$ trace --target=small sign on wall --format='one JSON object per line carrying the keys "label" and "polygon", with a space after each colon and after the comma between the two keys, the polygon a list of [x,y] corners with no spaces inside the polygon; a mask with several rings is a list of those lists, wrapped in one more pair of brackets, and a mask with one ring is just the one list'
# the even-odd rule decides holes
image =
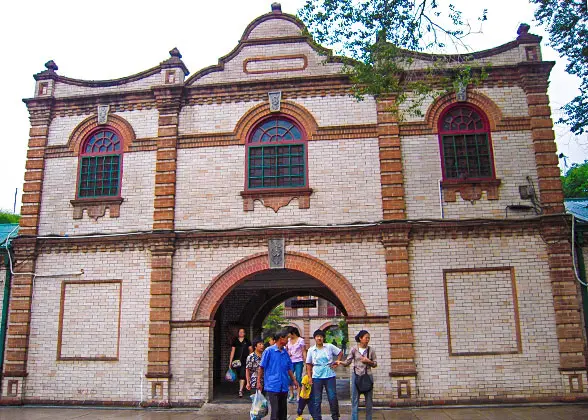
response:
{"label": "small sign on wall", "polygon": [[278,239],[269,239],[268,244],[268,251],[269,265],[270,269],[281,269],[285,268],[284,247],[284,238]]}

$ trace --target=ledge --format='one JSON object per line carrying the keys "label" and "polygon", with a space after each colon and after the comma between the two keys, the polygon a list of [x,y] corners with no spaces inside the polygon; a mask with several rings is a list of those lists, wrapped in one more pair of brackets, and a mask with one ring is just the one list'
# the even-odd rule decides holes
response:
{"label": "ledge", "polygon": [[104,217],[106,208],[108,208],[110,218],[118,218],[120,215],[120,206],[124,200],[122,197],[101,197],[100,198],[82,199],[70,200],[70,202],[74,208],[73,219],[82,219],[84,211],[85,210],[90,218],[96,220],[101,217]]}
{"label": "ledge", "polygon": [[254,211],[254,202],[257,200],[261,201],[264,206],[271,208],[277,213],[280,208],[288,205],[294,198],[298,199],[300,209],[306,209],[310,208],[310,197],[313,191],[311,188],[285,188],[281,189],[266,189],[242,191],[240,194],[243,198],[243,211]]}
{"label": "ledge", "polygon": [[458,180],[442,180],[441,185],[445,202],[456,202],[456,193],[459,192],[462,199],[468,201],[473,201],[480,200],[482,196],[482,192],[486,191],[488,201],[489,200],[498,200],[499,198],[498,188],[501,184],[501,179],[477,180]]}

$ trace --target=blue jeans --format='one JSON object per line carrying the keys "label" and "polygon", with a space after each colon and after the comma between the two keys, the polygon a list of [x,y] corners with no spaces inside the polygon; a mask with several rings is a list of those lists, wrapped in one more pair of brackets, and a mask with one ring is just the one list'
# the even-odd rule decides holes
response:
{"label": "blue jeans", "polygon": [[327,379],[319,379],[313,378],[313,382],[309,406],[309,410],[313,420],[322,420],[321,408],[323,388],[326,388],[327,396],[329,403],[332,419],[337,420],[339,419],[339,408],[336,390],[336,377],[332,377]]}
{"label": "blue jeans", "polygon": [[[302,375],[304,364],[305,363],[301,361],[299,362],[294,362],[293,365],[293,372],[295,377],[298,382],[299,386],[302,380]],[[291,386],[292,385],[292,381],[290,381]]]}
{"label": "blue jeans", "polygon": [[[356,376],[355,372],[352,372],[351,383],[351,395],[352,413],[351,420],[358,420],[358,416],[359,398],[360,394],[357,389],[355,385]],[[372,390],[364,394],[365,398],[366,414],[366,420],[372,420],[373,396],[373,388]]]}

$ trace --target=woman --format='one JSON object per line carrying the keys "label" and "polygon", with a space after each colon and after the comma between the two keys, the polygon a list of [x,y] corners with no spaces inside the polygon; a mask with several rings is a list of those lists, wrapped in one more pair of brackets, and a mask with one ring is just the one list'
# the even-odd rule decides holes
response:
{"label": "woman", "polygon": [[[307,354],[304,339],[300,335],[299,330],[295,327],[287,327],[289,338],[286,348],[293,364],[293,372],[299,385],[302,381],[302,373]],[[296,395],[292,383],[290,386],[290,395],[289,402],[294,403],[296,402]]]}
{"label": "woman", "polygon": [[246,337],[246,333],[244,328],[240,328],[238,332],[238,336],[233,340],[231,349],[229,365],[232,368],[236,371],[239,381],[239,398],[243,398],[243,390],[246,378],[246,360],[249,354],[253,352],[253,349],[250,341]]}
{"label": "woman", "polygon": [[254,352],[249,355],[246,360],[246,386],[247,390],[252,390],[255,394],[257,387],[258,373],[258,369],[260,364],[262,355],[265,348],[262,340],[258,339],[253,341]]}
{"label": "woman", "polygon": [[321,408],[323,388],[326,388],[332,419],[339,420],[339,406],[336,391],[336,375],[333,368],[337,366],[343,355],[342,351],[334,345],[324,342],[326,336],[325,332],[319,329],[312,334],[316,344],[308,349],[306,361],[307,371],[309,379],[309,383],[312,387],[309,410],[314,420],[322,420]]}
{"label": "woman", "polygon": [[[367,330],[362,330],[354,337],[358,345],[353,347],[350,352],[345,361],[336,362],[337,365],[341,365],[348,366],[353,363],[353,369],[351,379],[351,386],[352,420],[358,420],[359,392],[356,386],[356,381],[359,375],[369,374],[373,384],[373,377],[370,369],[377,366],[375,351],[368,345],[370,341],[370,334]],[[366,420],[372,420],[373,396],[373,389],[365,393]]]}

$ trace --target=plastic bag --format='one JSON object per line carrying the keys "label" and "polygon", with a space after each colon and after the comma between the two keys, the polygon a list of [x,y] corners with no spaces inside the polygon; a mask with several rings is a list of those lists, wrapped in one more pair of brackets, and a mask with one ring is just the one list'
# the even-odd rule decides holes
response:
{"label": "plastic bag", "polygon": [[225,380],[229,382],[235,382],[237,378],[237,375],[233,369],[229,368],[226,373],[225,376]]}
{"label": "plastic bag", "polygon": [[262,391],[257,390],[255,395],[251,397],[253,402],[251,407],[250,414],[250,420],[260,420],[264,417],[269,413],[268,401],[261,392]]}

